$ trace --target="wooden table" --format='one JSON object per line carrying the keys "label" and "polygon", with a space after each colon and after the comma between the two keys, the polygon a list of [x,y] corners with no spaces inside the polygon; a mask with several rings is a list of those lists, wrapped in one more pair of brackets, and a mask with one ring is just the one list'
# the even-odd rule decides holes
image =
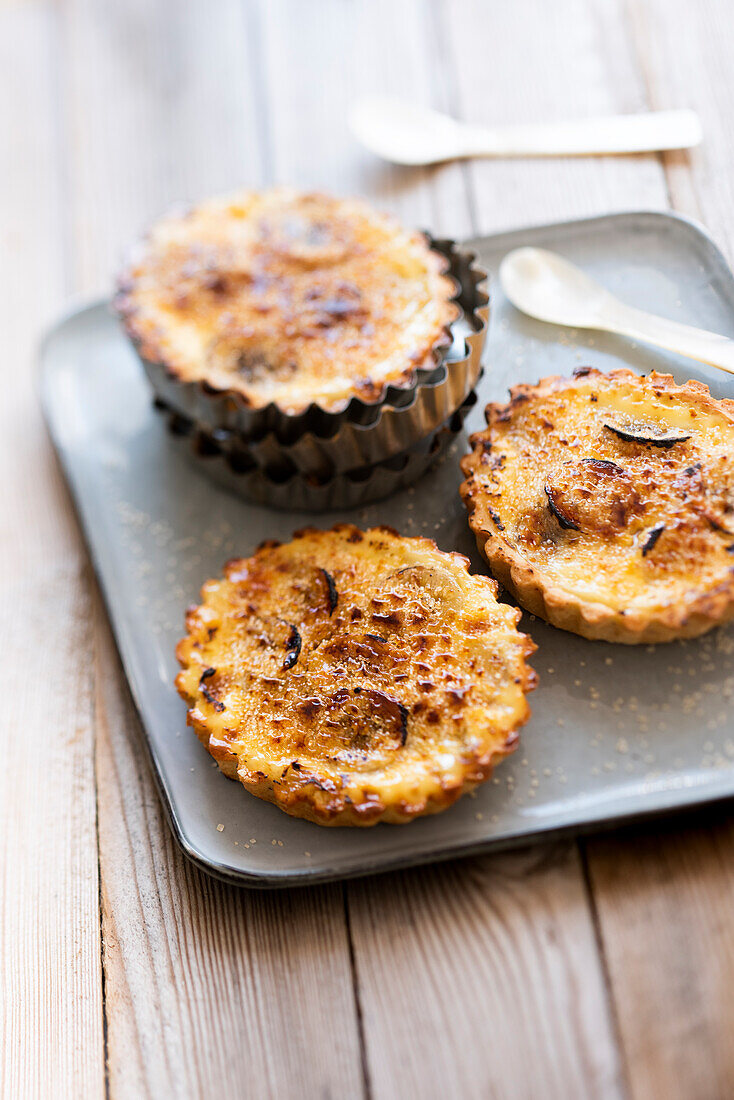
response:
{"label": "wooden table", "polygon": [[[55,0],[0,0],[0,293],[3,445],[1,540],[3,707],[0,987],[3,1050],[0,1080],[3,1097],[382,1097],[725,1097],[734,1095],[734,833],[727,808],[583,842],[569,841],[377,879],[272,895],[230,889],[194,870],[174,847],[141,751],[136,723],[69,497],[48,443],[35,394],[34,355],[40,331],[74,295],[107,293],[124,244],[171,200],[275,181],[369,195],[408,222],[456,236],[620,209],[673,207],[703,220],[731,258],[734,254],[734,40],[731,0],[453,0]],[[347,133],[344,110],[353,96],[375,90],[403,95],[475,120],[514,121],[690,105],[704,117],[706,141],[693,155],[467,164],[428,171],[391,169],[361,152]]]}

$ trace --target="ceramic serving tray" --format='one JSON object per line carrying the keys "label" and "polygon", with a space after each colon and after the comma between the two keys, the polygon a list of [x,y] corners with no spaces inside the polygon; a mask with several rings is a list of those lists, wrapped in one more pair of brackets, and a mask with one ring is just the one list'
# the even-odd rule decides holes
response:
{"label": "ceramic serving tray", "polygon": [[[230,556],[248,555],[264,537],[284,539],[315,516],[269,511],[225,492],[192,467],[155,412],[139,365],[103,302],[75,312],[53,329],[42,348],[42,394],[46,417],[78,508],[145,734],[145,744],[174,833],[185,853],[206,871],[246,885],[268,887],[320,881],[461,856],[564,830],[583,829],[734,795],[734,629],[722,629],[694,642],[632,648],[582,640],[526,616],[522,624],[539,646],[533,662],[540,678],[518,752],[498,768],[492,780],[443,814],[404,826],[380,825],[370,829],[328,829],[288,817],[222,776],[185,722],[185,707],[173,689],[175,644],[182,633],[184,609]],[[734,278],[717,248],[696,225],[665,213],[629,213],[523,230],[469,242],[493,275],[506,251],[524,244],[554,248],[582,266],[620,297],[636,306],[734,337]],[[734,396],[734,380],[710,368],[610,336],[566,330],[532,321],[512,309],[493,280],[491,321],[479,401],[467,429],[480,428],[484,403],[504,397],[509,385],[590,364],[605,370],[626,364],[643,373],[656,369],[707,382],[716,396]],[[398,495],[356,511],[324,514],[315,521],[326,526],[345,518],[364,526],[385,522],[410,535],[429,535],[444,549],[459,549],[482,571],[458,496],[460,456],[468,447],[462,434],[438,469]]]}

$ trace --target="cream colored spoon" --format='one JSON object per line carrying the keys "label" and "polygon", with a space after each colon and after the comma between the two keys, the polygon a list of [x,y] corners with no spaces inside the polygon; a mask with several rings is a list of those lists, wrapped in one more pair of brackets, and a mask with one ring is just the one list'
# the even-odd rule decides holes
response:
{"label": "cream colored spoon", "polygon": [[734,341],[726,337],[645,312],[622,302],[580,269],[556,253],[532,247],[522,247],[507,254],[501,264],[499,274],[502,287],[509,300],[521,311],[542,321],[574,328],[603,330],[648,343],[734,373]]}
{"label": "cream colored spoon", "polygon": [[700,143],[703,134],[698,116],[692,110],[668,110],[636,115],[578,119],[561,122],[488,128],[466,124],[441,113],[402,101],[379,97],[370,97],[355,101],[349,113],[349,124],[357,139],[375,154],[395,163],[416,166],[469,157],[512,157],[609,154],[620,154],[688,148]]}

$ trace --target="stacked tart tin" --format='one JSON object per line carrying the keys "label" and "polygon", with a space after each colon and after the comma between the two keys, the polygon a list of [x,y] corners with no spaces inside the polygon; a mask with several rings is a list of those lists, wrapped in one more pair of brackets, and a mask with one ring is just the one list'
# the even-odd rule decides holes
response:
{"label": "stacked tart tin", "polygon": [[474,399],[488,315],[485,273],[451,242],[408,230],[361,202],[281,189],[214,199],[159,220],[135,252],[119,283],[115,305],[173,432],[200,468],[247,498],[276,507],[317,510],[356,506],[404,487],[436,463],[455,437]]}

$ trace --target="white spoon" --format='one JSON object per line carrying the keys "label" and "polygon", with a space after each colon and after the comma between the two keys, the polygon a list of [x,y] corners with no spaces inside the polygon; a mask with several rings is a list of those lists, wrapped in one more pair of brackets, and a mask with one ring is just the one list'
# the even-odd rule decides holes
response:
{"label": "white spoon", "polygon": [[589,118],[560,122],[490,128],[469,125],[438,112],[398,100],[379,97],[368,97],[354,102],[349,113],[349,124],[356,138],[371,151],[387,160],[406,165],[423,165],[454,159],[480,156],[499,157],[638,153],[691,147],[701,143],[702,131],[698,115],[690,110],[668,110],[636,115]]}
{"label": "white spoon", "polygon": [[522,247],[507,254],[501,263],[499,277],[505,294],[518,309],[540,320],[569,327],[608,331],[648,343],[734,373],[734,341],[723,336],[648,313],[623,303],[576,266],[553,252],[531,247]]}

